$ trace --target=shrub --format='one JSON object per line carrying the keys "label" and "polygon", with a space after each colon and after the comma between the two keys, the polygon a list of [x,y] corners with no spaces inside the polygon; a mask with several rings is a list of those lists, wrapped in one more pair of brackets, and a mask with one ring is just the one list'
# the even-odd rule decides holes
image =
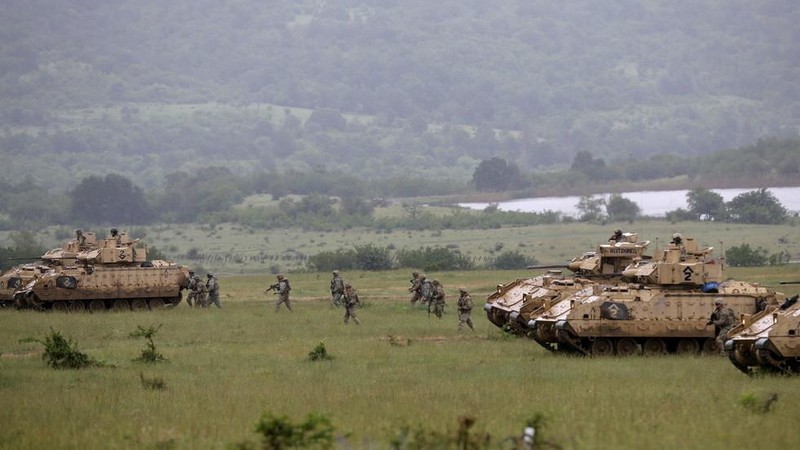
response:
{"label": "shrub", "polygon": [[725,254],[728,264],[735,267],[748,266],[764,266],[767,262],[767,251],[760,247],[753,249],[746,243],[739,246],[733,246],[727,250]]}
{"label": "shrub", "polygon": [[472,261],[458,250],[441,247],[427,247],[414,250],[408,250],[402,249],[397,252],[398,266],[407,268],[414,267],[419,267],[426,271],[461,270],[471,270],[474,266]]}
{"label": "shrub", "polygon": [[166,359],[161,353],[157,351],[154,343],[153,338],[162,325],[160,323],[159,326],[154,328],[152,325],[148,329],[137,324],[137,330],[131,333],[130,332],[130,337],[136,338],[143,337],[147,339],[146,347],[141,352],[140,356],[133,360],[152,364],[155,363],[165,361]]}
{"label": "shrub", "polygon": [[69,339],[64,338],[60,333],[51,329],[50,334],[45,337],[43,344],[45,348],[43,358],[50,367],[57,369],[79,369],[99,364],[94,359],[79,351],[76,343]]}
{"label": "shrub", "polygon": [[520,252],[515,250],[516,251],[506,251],[497,256],[490,264],[491,268],[500,270],[517,269],[524,269],[531,265],[535,265],[537,262],[535,259],[527,257]]}
{"label": "shrub", "polygon": [[313,350],[309,352],[308,357],[309,361],[318,361],[331,360],[334,358],[329,355],[325,346],[324,342],[320,342]]}
{"label": "shrub", "polygon": [[330,421],[325,415],[310,413],[304,422],[296,424],[292,423],[286,416],[277,416],[271,413],[265,413],[256,426],[256,432],[261,435],[263,450],[277,450],[293,448],[299,448],[306,449],[310,448],[327,449],[333,448],[333,437],[334,429]]}

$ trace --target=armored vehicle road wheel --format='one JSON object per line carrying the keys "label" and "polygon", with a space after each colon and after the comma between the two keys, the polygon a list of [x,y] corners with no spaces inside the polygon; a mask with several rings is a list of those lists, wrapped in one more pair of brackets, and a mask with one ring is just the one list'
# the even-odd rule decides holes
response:
{"label": "armored vehicle road wheel", "polygon": [[115,312],[130,311],[131,307],[127,299],[117,299],[113,301],[112,307]]}
{"label": "armored vehicle road wheel", "polygon": [[647,356],[661,355],[666,353],[666,346],[665,342],[661,339],[657,338],[650,338],[645,341],[643,347],[643,354]]}
{"label": "armored vehicle road wheel", "polygon": [[700,343],[695,339],[691,339],[688,338],[684,339],[680,339],[677,344],[676,349],[676,353],[684,355],[691,355],[698,354],[700,350]]}
{"label": "armored vehicle road wheel", "polygon": [[599,356],[608,356],[613,355],[614,351],[613,346],[610,340],[606,339],[598,339],[591,343],[591,351],[592,355]]}
{"label": "armored vehicle road wheel", "polygon": [[148,304],[149,302],[150,309],[154,310],[156,309],[163,308],[164,306],[164,301],[160,298],[150,298]]}
{"label": "armored vehicle road wheel", "polygon": [[79,300],[75,300],[69,303],[69,312],[72,313],[79,313],[84,312],[86,308],[84,303],[82,303],[84,302]]}
{"label": "armored vehicle road wheel", "polygon": [[102,312],[106,310],[105,304],[102,300],[96,299],[90,301],[88,307],[89,311],[93,313]]}
{"label": "armored vehicle road wheel", "polygon": [[131,309],[134,311],[139,311],[148,309],[148,307],[147,302],[143,299],[134,299],[132,300],[131,301]]}
{"label": "armored vehicle road wheel", "polygon": [[622,338],[617,343],[617,355],[622,356],[631,356],[639,353],[639,348],[637,343],[633,339],[627,338]]}
{"label": "armored vehicle road wheel", "polygon": [[68,309],[68,302],[64,301],[56,301],[54,302],[53,302],[51,307],[52,311],[57,312],[65,313]]}

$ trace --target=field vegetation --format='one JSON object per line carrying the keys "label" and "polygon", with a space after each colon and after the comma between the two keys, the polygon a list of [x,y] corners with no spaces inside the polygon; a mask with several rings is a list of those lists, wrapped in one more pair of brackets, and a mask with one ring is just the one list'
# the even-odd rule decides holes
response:
{"label": "field vegetation", "polygon": [[[330,274],[308,272],[291,275],[295,312],[273,311],[274,297],[262,294],[267,280],[261,276],[221,276],[223,309],[189,309],[184,303],[174,309],[155,312],[72,315],[0,310],[0,396],[3,400],[0,448],[226,448],[259,445],[261,436],[255,429],[278,417],[299,424],[309,416],[327,418],[334,431],[334,448],[388,448],[391,441],[413,444],[412,436],[439,436],[453,448],[460,420],[475,420],[471,433],[489,439],[489,448],[509,448],[528,422],[535,421],[540,438],[561,448],[720,448],[790,448],[800,440],[800,432],[790,421],[799,414],[800,386],[795,379],[771,376],[747,377],[720,357],[584,358],[549,353],[532,341],[508,336],[488,322],[482,312],[482,302],[495,285],[525,274],[515,271],[438,272],[449,294],[446,314],[441,321],[408,304],[406,271],[343,273],[358,290],[364,306],[359,312],[362,326],[342,324],[342,310],[331,308],[326,294]],[[53,370],[43,359],[42,337],[56,331],[101,365],[77,370]],[[466,285],[475,299],[476,332],[457,332],[454,305],[457,285]],[[774,284],[781,279],[800,279],[800,269],[794,264],[774,269],[752,268],[732,270],[732,276]],[[154,346],[165,357],[156,365],[136,360],[142,349],[141,330],[157,330]],[[328,357],[313,362],[308,356],[322,344]]]}

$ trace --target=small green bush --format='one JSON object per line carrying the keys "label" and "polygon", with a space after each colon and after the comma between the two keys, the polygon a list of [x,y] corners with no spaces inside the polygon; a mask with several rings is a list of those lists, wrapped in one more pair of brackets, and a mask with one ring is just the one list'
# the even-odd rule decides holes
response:
{"label": "small green bush", "polygon": [[256,426],[256,432],[262,436],[262,450],[278,450],[294,448],[308,449],[312,448],[319,449],[333,449],[334,427],[326,416],[319,414],[309,414],[304,422],[296,424],[292,423],[286,416],[277,416],[271,413],[265,413]]}
{"label": "small green bush", "polygon": [[311,361],[317,361],[332,360],[333,358],[328,353],[324,342],[320,342],[313,350],[308,353],[308,359]]}
{"label": "small green bush", "polygon": [[164,361],[167,359],[157,350],[153,338],[163,324],[159,324],[158,327],[151,326],[147,328],[142,327],[141,325],[137,325],[137,330],[129,334],[129,336],[135,338],[143,337],[147,339],[146,346],[141,352],[140,356],[134,359],[134,361],[152,364]]}
{"label": "small green bush", "polygon": [[50,334],[45,337],[43,344],[45,348],[43,358],[50,367],[57,369],[78,369],[93,366],[99,364],[94,359],[79,351],[76,343],[69,339],[64,338],[60,333],[51,329]]}

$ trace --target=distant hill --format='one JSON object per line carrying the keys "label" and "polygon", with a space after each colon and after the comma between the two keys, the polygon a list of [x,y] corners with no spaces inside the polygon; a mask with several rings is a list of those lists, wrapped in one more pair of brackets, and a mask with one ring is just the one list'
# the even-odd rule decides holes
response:
{"label": "distant hill", "polygon": [[145,186],[161,185],[169,172],[223,164],[239,173],[283,168],[310,171],[322,168],[376,179],[410,175],[459,179],[469,177],[480,161],[497,155],[515,163],[525,172],[570,165],[577,152],[588,151],[610,163],[668,153],[694,156],[753,144],[761,137],[797,138],[800,115],[800,88],[797,84],[800,10],[794,0],[669,1],[579,0],[566,2],[457,0],[426,1],[326,0],[284,2],[192,0],[117,0],[7,0],[0,16],[0,152],[6,171],[51,187],[72,186],[85,175],[118,171]]}

